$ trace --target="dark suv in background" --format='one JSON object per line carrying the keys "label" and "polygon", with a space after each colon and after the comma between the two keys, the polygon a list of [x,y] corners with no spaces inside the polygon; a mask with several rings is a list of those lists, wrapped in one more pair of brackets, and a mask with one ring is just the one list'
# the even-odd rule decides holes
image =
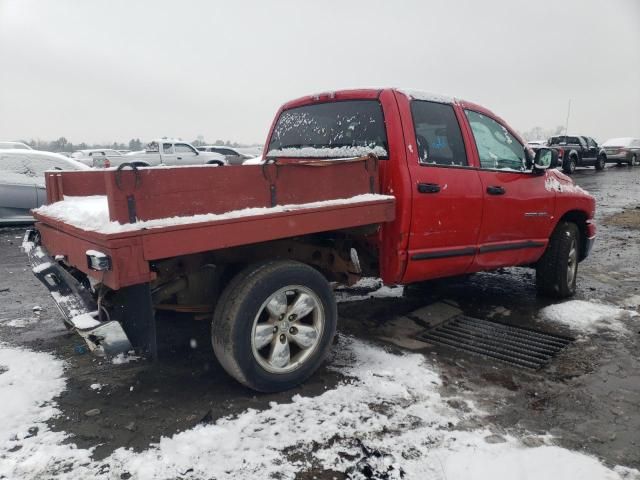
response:
{"label": "dark suv in background", "polygon": [[568,174],[572,174],[578,166],[595,166],[596,170],[604,170],[606,162],[606,155],[601,150],[597,143],[593,138],[585,136],[554,136],[549,139],[548,143],[549,147],[555,148],[558,152],[558,161],[561,163],[563,171]]}

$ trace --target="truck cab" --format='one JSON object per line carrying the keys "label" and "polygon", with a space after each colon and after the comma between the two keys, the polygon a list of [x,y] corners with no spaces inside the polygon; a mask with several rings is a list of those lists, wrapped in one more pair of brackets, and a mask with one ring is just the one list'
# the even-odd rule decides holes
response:
{"label": "truck cab", "polygon": [[[371,152],[377,155],[380,163],[381,193],[396,196],[396,220],[382,227],[376,241],[380,274],[387,283],[408,283],[517,265],[535,265],[543,256],[556,229],[567,220],[574,222],[578,237],[575,264],[586,257],[595,234],[593,220],[595,200],[555,168],[539,169],[534,163],[534,153],[506,122],[489,110],[472,102],[416,91],[393,89],[367,89],[324,93],[301,98],[284,105],[275,118],[262,158],[293,161],[305,158],[335,158]],[[576,288],[564,286],[564,292]]]}

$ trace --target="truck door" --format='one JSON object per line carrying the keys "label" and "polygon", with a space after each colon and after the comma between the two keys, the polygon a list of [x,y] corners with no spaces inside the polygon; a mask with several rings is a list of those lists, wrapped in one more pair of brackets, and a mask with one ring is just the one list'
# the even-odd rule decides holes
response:
{"label": "truck door", "polygon": [[584,137],[586,141],[588,150],[588,153],[583,156],[592,160],[593,160],[597,159],[599,152],[598,146],[594,139],[593,139],[589,137]]}
{"label": "truck door", "polygon": [[411,178],[412,212],[410,235],[408,245],[408,264],[403,281],[412,282],[464,273],[470,266],[475,255],[482,214],[482,191],[477,170],[470,164],[456,112],[451,104],[420,100],[412,100],[410,104],[410,120],[404,119],[403,124],[410,125],[407,134],[407,158]]}
{"label": "truck door", "polygon": [[176,155],[174,149],[174,144],[167,142],[163,142],[160,147],[160,154],[161,164],[170,165],[176,165]]}
{"label": "truck door", "polygon": [[480,169],[478,170],[481,181],[484,198],[483,218],[478,245],[478,252],[473,267],[474,271],[514,265],[531,263],[537,260],[544,250],[552,226],[555,203],[555,192],[548,183],[546,175],[533,172],[527,159],[524,146],[520,142],[506,127],[486,114],[467,109],[465,114],[469,122],[476,146]]}
{"label": "truck door", "polygon": [[204,163],[198,161],[198,152],[191,146],[187,144],[181,143],[176,143],[174,149],[175,147],[176,160],[176,164],[181,165],[191,165],[199,163]]}

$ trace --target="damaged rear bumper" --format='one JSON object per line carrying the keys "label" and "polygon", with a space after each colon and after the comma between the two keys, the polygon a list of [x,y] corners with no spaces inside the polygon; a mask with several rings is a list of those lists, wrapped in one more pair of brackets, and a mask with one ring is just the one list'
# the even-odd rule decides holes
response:
{"label": "damaged rear bumper", "polygon": [[22,245],[23,249],[28,256],[34,274],[48,289],[61,313],[66,326],[70,329],[74,330],[83,337],[91,351],[101,355],[115,355],[132,350],[132,345],[120,323],[115,320],[100,321],[99,308],[90,292],[72,275],[55,260],[41,245],[37,230],[29,229],[25,234]]}

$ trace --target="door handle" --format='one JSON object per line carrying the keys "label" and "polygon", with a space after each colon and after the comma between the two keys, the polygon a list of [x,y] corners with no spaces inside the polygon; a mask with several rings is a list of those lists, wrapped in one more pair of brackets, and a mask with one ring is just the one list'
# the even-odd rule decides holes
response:
{"label": "door handle", "polygon": [[486,190],[488,194],[493,195],[502,195],[506,193],[506,191],[503,187],[499,186],[488,186]]}
{"label": "door handle", "polygon": [[177,160],[182,160],[182,157],[177,157],[176,156]]}
{"label": "door handle", "polygon": [[431,183],[419,183],[418,185],[418,189],[419,193],[437,193],[441,191],[440,185]]}

